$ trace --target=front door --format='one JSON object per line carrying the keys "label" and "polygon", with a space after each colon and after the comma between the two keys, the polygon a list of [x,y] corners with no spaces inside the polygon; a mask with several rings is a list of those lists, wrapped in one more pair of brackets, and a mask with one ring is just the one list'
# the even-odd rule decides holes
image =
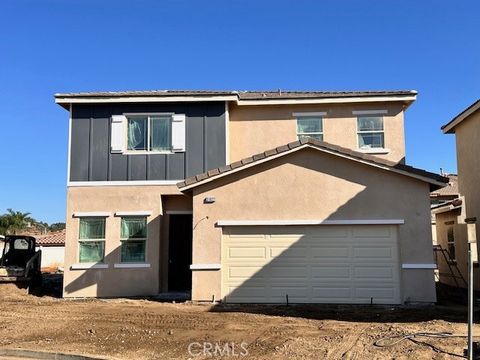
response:
{"label": "front door", "polygon": [[192,279],[190,265],[192,262],[192,214],[176,214],[174,215],[170,215],[169,222],[169,258],[168,281],[168,291],[190,291]]}

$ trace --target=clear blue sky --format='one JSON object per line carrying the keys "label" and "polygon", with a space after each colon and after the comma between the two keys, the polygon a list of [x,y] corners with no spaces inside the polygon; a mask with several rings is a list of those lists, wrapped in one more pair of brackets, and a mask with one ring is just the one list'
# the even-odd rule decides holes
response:
{"label": "clear blue sky", "polygon": [[8,208],[31,212],[36,218],[49,222],[65,221],[67,131],[68,113],[53,103],[53,93],[58,92],[104,90],[186,89],[235,89],[336,90],[414,89],[419,91],[418,101],[406,113],[406,135],[407,163],[436,172],[441,167],[453,173],[456,169],[454,137],[441,134],[440,126],[480,96],[480,4],[475,1],[278,1],[177,1],[3,0],[0,5],[0,114],[2,155],[0,159],[0,214]]}

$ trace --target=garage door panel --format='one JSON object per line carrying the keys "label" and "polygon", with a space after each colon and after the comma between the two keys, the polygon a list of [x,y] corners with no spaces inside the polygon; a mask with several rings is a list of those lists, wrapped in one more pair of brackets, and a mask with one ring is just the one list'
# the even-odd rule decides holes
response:
{"label": "garage door panel", "polygon": [[266,249],[265,247],[257,246],[249,246],[237,247],[231,246],[229,249],[228,255],[230,259],[247,259],[258,258],[265,259],[266,257]]}
{"label": "garage door panel", "polygon": [[368,279],[366,280],[383,279],[381,280],[387,279],[391,281],[395,280],[394,269],[390,266],[386,266],[382,267],[378,266],[374,267],[368,266],[354,266],[354,279],[362,281],[360,280]]}
{"label": "garage door panel", "polygon": [[344,279],[350,279],[351,275],[350,272],[350,264],[346,264],[343,266],[312,266],[311,271],[311,277],[319,279],[329,279],[333,280]]}
{"label": "garage door panel", "polygon": [[328,246],[328,244],[324,244],[323,246],[320,245],[312,246],[310,250],[310,255],[314,258],[329,258],[344,259],[350,257],[350,248],[347,246],[340,247]]}
{"label": "garage door panel", "polygon": [[294,247],[284,246],[280,247],[274,245],[270,247],[270,252],[269,254],[271,258],[274,258],[283,255],[283,257],[290,258],[297,260],[300,259],[304,259],[307,255],[308,257],[309,249],[307,246],[300,246]]}
{"label": "garage door panel", "polygon": [[255,277],[260,278],[265,277],[259,272],[262,270],[263,266],[231,266],[228,268],[229,278],[233,279],[237,278],[244,279],[249,279],[253,277],[255,274]]}
{"label": "garage door panel", "polygon": [[391,233],[391,226],[366,225],[352,227],[353,231],[353,238],[367,238],[372,239],[379,238],[390,239],[392,234]]}
{"label": "garage door panel", "polygon": [[363,258],[370,259],[375,258],[380,259],[382,258],[388,260],[392,260],[394,256],[394,250],[391,246],[385,247],[387,246],[378,246],[376,247],[372,246],[368,246],[358,247],[354,246],[353,251],[353,258],[359,259]]}
{"label": "garage door panel", "polygon": [[291,303],[371,303],[391,304],[400,302],[399,256],[395,226],[380,225],[370,226],[359,225],[357,226],[281,226],[233,227],[226,229],[222,243],[222,294],[227,302],[262,303],[285,303],[287,294]]}
{"label": "garage door panel", "polygon": [[273,281],[277,279],[284,280],[292,279],[305,280],[308,278],[308,274],[306,270],[306,266],[301,267],[297,266],[296,267],[290,266],[286,267],[278,266],[268,267],[264,270],[269,277]]}

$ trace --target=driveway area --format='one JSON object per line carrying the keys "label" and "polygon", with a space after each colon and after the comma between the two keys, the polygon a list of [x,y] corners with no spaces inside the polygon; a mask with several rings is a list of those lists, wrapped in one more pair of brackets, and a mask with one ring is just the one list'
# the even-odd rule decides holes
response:
{"label": "driveway area", "polygon": [[56,297],[30,295],[12,285],[0,285],[0,348],[16,348],[77,354],[116,359],[209,359],[213,358],[282,359],[444,359],[460,358],[466,343],[465,337],[451,337],[441,338],[417,337],[411,340],[406,339],[395,344],[395,340],[380,342],[384,347],[375,346],[375,342],[385,337],[421,332],[448,332],[461,336],[466,334],[465,307],[400,308],[368,306],[222,306],[164,303],[148,300],[64,300]]}

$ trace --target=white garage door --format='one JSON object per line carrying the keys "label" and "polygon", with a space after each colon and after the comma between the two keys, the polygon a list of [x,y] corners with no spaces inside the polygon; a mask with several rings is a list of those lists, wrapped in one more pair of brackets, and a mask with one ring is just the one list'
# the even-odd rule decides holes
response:
{"label": "white garage door", "polygon": [[320,226],[245,226],[227,227],[223,228],[222,253],[222,296],[227,303],[285,303],[287,299],[291,303],[355,303],[396,304],[400,303],[399,257],[397,242],[397,227],[393,225]]}

